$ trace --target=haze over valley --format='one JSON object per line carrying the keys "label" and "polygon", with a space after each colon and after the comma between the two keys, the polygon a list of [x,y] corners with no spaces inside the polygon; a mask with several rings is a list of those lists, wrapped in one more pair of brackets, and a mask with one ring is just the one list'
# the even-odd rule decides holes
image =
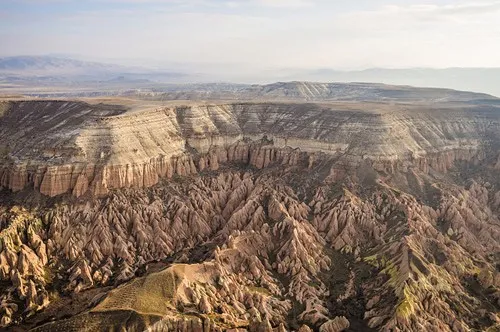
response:
{"label": "haze over valley", "polygon": [[294,68],[269,70],[255,70],[249,73],[234,71],[229,73],[227,68],[214,70],[207,66],[172,65],[163,67],[147,67],[149,62],[145,62],[143,66],[130,66],[78,60],[48,56],[17,56],[0,58],[0,85],[5,93],[23,93],[42,96],[68,96],[85,93],[90,94],[119,94],[129,90],[157,92],[183,88],[175,85],[217,83],[222,83],[239,85],[266,84],[282,81],[335,82],[344,83],[355,82],[382,83],[392,85],[406,85],[424,87],[446,88],[467,91],[481,92],[500,96],[500,68],[446,68],[442,69],[422,68],[393,69],[371,68],[360,70],[311,69],[307,70]]}

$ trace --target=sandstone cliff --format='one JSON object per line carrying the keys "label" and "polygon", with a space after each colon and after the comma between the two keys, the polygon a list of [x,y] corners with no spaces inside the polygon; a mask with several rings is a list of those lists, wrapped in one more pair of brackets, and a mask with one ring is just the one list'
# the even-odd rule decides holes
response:
{"label": "sandstone cliff", "polygon": [[[498,136],[500,124],[494,107],[480,106],[453,106],[439,107],[374,104],[264,104],[254,103],[163,107],[141,110],[126,110],[120,106],[91,105],[79,102],[47,101],[11,102],[9,110],[0,119],[0,136],[3,154],[0,182],[1,186],[16,191],[31,187],[50,197],[66,193],[79,197],[87,192],[98,195],[106,194],[110,189],[129,187],[139,188],[152,186],[162,178],[170,178],[174,175],[196,174],[207,169],[216,170],[226,163],[248,164],[262,169],[272,163],[295,164],[302,158],[313,164],[317,154],[337,161],[335,165],[349,167],[369,162],[378,170],[392,173],[397,169],[418,168],[426,172],[431,168],[440,171],[446,170],[457,160],[479,161],[485,157],[485,151]],[[332,169],[332,173],[342,173],[340,169]]]}
{"label": "sandstone cliff", "polygon": [[86,331],[126,329],[130,331],[444,331],[497,330],[500,326],[500,179],[498,175],[500,115],[494,106],[446,104],[432,106],[344,103],[312,104],[276,103],[230,103],[136,108],[64,101],[11,101],[0,119],[2,158],[0,209],[0,326],[47,331]]}

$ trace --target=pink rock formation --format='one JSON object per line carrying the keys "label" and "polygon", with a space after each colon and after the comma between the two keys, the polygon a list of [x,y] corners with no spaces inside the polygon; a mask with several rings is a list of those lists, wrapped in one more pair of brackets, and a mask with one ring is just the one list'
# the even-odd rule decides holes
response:
{"label": "pink rock formation", "polygon": [[[213,106],[164,107],[153,110],[124,110],[71,102],[18,102],[2,119],[0,138],[12,136],[0,176],[4,189],[0,207],[0,280],[5,287],[0,293],[0,325],[10,328],[15,323],[37,331],[66,330],[88,331],[125,328],[131,331],[181,330],[186,331],[341,331],[347,329],[458,331],[497,329],[499,325],[500,287],[498,260],[500,249],[500,182],[497,168],[498,116],[451,107],[438,114],[416,106],[393,111],[356,110],[314,105],[248,103]],[[5,124],[19,123],[21,116],[27,124],[40,122],[40,133],[14,133]],[[40,146],[28,145],[39,139]]]}

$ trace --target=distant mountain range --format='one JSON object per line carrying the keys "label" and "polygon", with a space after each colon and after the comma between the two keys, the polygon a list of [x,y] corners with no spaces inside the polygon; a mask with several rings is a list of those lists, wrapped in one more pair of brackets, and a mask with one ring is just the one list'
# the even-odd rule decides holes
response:
{"label": "distant mountain range", "polygon": [[176,82],[187,76],[186,74],[161,70],[153,70],[148,68],[138,67],[130,67],[105,63],[84,61],[72,59],[47,56],[16,56],[0,58],[0,78],[4,84],[13,83],[30,87],[39,85],[46,86],[47,84],[57,86],[62,84],[65,85],[69,83],[103,83],[108,82],[115,84],[118,82],[124,85],[132,83],[165,82]]}
{"label": "distant mountain range", "polygon": [[84,61],[72,59],[51,57],[49,56],[16,56],[12,57],[8,57],[0,58],[0,73],[4,74],[45,75],[52,75],[56,74],[60,75],[81,74],[88,74],[89,70],[93,73],[100,73],[122,71],[128,70],[126,68],[118,65]]}
{"label": "distant mountain range", "polygon": [[122,89],[163,89],[166,84],[224,82],[265,82],[288,81],[345,82],[384,83],[394,85],[406,85],[422,87],[448,88],[458,90],[480,92],[500,96],[500,68],[458,68],[436,69],[427,68],[397,69],[376,68],[354,71],[343,71],[328,69],[304,70],[286,69],[253,73],[251,77],[243,74],[236,79],[233,70],[215,70],[208,65],[205,69],[179,70],[174,68],[152,69],[144,67],[134,67],[48,56],[14,56],[0,58],[0,89],[20,92],[52,87],[60,89],[80,89],[102,91]]}

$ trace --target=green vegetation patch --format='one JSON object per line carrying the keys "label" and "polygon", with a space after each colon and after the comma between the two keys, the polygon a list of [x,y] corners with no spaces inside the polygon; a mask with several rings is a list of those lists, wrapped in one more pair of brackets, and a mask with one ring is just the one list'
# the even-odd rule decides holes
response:
{"label": "green vegetation patch", "polygon": [[0,104],[0,118],[4,116],[4,114],[8,111],[10,107],[10,103],[9,102],[1,101]]}
{"label": "green vegetation patch", "polygon": [[250,286],[252,287],[248,287],[248,289],[250,292],[259,293],[267,296],[271,296],[272,295],[270,291],[268,289],[261,287],[256,287]]}
{"label": "green vegetation patch", "polygon": [[174,310],[173,301],[177,287],[177,282],[175,277],[171,271],[167,270],[160,272],[151,274],[143,278],[137,279],[110,292],[103,302],[93,309],[95,312],[121,310],[132,310],[142,314],[163,315],[167,314],[172,308]]}

